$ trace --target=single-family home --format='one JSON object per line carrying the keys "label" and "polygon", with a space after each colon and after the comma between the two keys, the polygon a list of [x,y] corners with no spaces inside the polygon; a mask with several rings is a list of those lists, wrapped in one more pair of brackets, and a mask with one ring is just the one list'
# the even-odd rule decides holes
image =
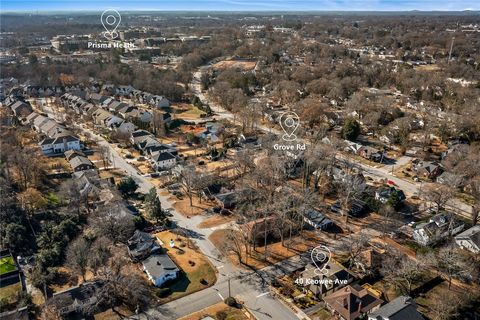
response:
{"label": "single-family home", "polygon": [[130,142],[135,146],[142,142],[149,137],[152,137],[153,139],[153,135],[149,132],[145,130],[138,130],[131,133]]}
{"label": "single-family home", "polygon": [[180,270],[171,258],[166,254],[154,254],[149,256],[149,257],[142,261],[143,270],[146,274],[148,278],[155,286],[160,287],[165,283],[170,280],[176,279],[179,275]]}
{"label": "single-family home", "polygon": [[148,233],[140,231],[141,230],[136,230],[132,237],[127,241],[128,247],[128,252],[133,261],[139,261],[145,258],[154,253],[160,252],[161,248],[157,241],[155,237]]}
{"label": "single-family home", "polygon": [[94,169],[95,167],[91,161],[86,157],[82,156],[75,156],[69,160],[69,162],[74,172],[75,171],[76,172],[85,170]]}
{"label": "single-family home", "polygon": [[407,296],[400,296],[386,304],[382,306],[377,310],[373,312],[368,315],[368,320],[424,320],[424,318],[417,310],[415,301],[411,297]]}
{"label": "single-family home", "polygon": [[449,236],[455,235],[462,231],[464,227],[463,222],[457,221],[453,216],[453,214],[440,213],[430,218],[429,222],[418,224],[415,228],[413,232],[413,239],[418,243],[424,246],[430,245],[435,243]]}
{"label": "single-family home", "polygon": [[35,119],[39,116],[41,116],[38,113],[34,112],[30,113],[25,119],[25,123],[31,126],[33,125]]}
{"label": "single-family home", "polygon": [[383,152],[382,152],[378,149],[368,146],[362,146],[357,150],[357,154],[366,159],[371,160],[377,162],[381,162],[383,157]]}
{"label": "single-family home", "polygon": [[381,202],[382,203],[387,203],[393,193],[396,193],[399,200],[399,201],[403,201],[407,199],[403,191],[399,189],[398,190],[394,187],[386,187],[388,188],[379,189],[375,191],[375,199]]}
{"label": "single-family home", "polygon": [[133,123],[125,121],[126,122],[123,122],[115,129],[119,132],[125,134],[129,134],[133,133],[136,129],[137,128]]}
{"label": "single-family home", "polygon": [[348,285],[330,294],[323,298],[326,306],[331,312],[333,315],[345,320],[350,320],[359,319],[379,309],[383,301],[375,296],[374,294],[367,289],[357,285]]}
{"label": "single-family home", "polygon": [[324,267],[325,273],[318,272],[318,267],[311,263],[307,264],[304,271],[301,271],[300,278],[310,280],[308,281],[303,281],[304,285],[304,291],[309,291],[314,294],[317,298],[321,298],[351,283],[355,280],[355,276],[348,270],[331,258]]}
{"label": "single-family home", "polygon": [[84,316],[85,315],[85,311],[88,307],[93,306],[97,303],[99,291],[100,291],[104,284],[102,281],[92,281],[83,283],[78,286],[72,287],[60,292],[54,293],[51,302],[56,308],[62,316],[71,319]]}
{"label": "single-family home", "polygon": [[163,170],[171,168],[176,165],[177,159],[174,155],[169,152],[155,152],[151,154],[151,158],[150,159],[152,166],[155,170]]}
{"label": "single-family home", "polygon": [[17,101],[10,106],[10,107],[14,114],[17,118],[24,118],[28,116],[33,111],[31,105],[22,101]]}
{"label": "single-family home", "polygon": [[455,237],[455,241],[459,247],[477,254],[480,253],[480,225],[475,225],[469,229],[459,234]]}
{"label": "single-family home", "polygon": [[153,107],[158,108],[168,108],[170,105],[170,101],[166,98],[162,96],[155,95],[154,97],[153,95],[149,101],[149,102]]}
{"label": "single-family home", "polygon": [[414,163],[413,169],[419,175],[433,180],[437,178],[443,171],[439,163],[435,162],[423,161],[419,161],[416,163]]}
{"label": "single-family home", "polygon": [[333,227],[334,225],[333,221],[329,219],[322,213],[316,210],[310,209],[312,210],[307,210],[303,216],[304,216],[304,221],[309,225],[316,229],[325,230],[327,230]]}
{"label": "single-family home", "polygon": [[44,155],[51,155],[63,153],[69,150],[79,150],[83,147],[80,142],[80,139],[74,136],[70,135],[64,135],[66,136],[61,136],[54,138],[47,138],[41,141],[39,144]]}

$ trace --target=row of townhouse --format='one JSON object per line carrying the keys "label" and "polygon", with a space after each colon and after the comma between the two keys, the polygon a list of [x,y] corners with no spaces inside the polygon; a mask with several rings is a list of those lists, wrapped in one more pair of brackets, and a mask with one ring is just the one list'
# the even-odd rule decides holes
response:
{"label": "row of townhouse", "polygon": [[116,86],[109,84],[107,84],[102,87],[102,92],[106,93],[113,96],[115,95],[130,98],[137,102],[148,105],[155,108],[168,108],[170,105],[170,101],[166,98],[164,96],[156,95],[143,91],[136,89],[130,85],[124,85]]}
{"label": "row of townhouse", "polygon": [[178,153],[174,145],[163,144],[158,141],[151,133],[144,130],[137,130],[132,133],[130,138],[130,142],[134,145],[134,147],[141,151],[143,155],[149,158],[151,164],[154,169],[159,171],[169,169],[176,165]]}
{"label": "row of townhouse", "polygon": [[75,136],[63,125],[49,118],[34,111],[29,103],[19,100],[15,101],[9,101],[4,105],[10,109],[15,116],[25,125],[29,125],[44,138],[39,144],[39,145],[44,155],[51,155],[60,154],[69,150],[79,150],[83,147],[79,138]]}

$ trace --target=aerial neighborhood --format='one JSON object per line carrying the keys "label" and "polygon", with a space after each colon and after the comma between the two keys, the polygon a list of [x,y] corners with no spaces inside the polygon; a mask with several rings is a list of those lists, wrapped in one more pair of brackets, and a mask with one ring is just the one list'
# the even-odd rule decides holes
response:
{"label": "aerial neighborhood", "polygon": [[0,319],[76,319],[287,320],[298,319],[325,320],[450,320],[480,319],[480,31],[477,12],[362,12],[277,12],[205,11],[179,12],[106,10],[112,19],[122,13],[120,25],[112,33],[98,22],[103,12],[32,13],[32,20],[23,12],[1,13],[0,152]]}

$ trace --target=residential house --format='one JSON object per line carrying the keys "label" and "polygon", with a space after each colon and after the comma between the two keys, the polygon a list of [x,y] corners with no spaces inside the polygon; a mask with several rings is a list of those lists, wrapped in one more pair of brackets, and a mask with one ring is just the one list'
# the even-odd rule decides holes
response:
{"label": "residential house", "polygon": [[383,302],[367,289],[357,285],[349,285],[330,294],[323,298],[326,306],[334,316],[344,320],[350,320],[359,319],[370,313],[378,310]]}
{"label": "residential house", "polygon": [[87,170],[92,169],[96,168],[95,167],[91,161],[86,157],[82,156],[75,156],[69,160],[69,162],[72,168],[75,172]]}
{"label": "residential house", "polygon": [[87,100],[94,104],[99,105],[103,103],[108,97],[105,96],[98,93],[89,93],[87,96]]}
{"label": "residential house", "polygon": [[224,130],[222,125],[218,123],[211,122],[207,122],[205,125],[205,130],[196,134],[199,138],[208,140],[213,143],[220,141],[220,135],[223,131]]}
{"label": "residential house", "polygon": [[386,304],[382,306],[377,310],[368,315],[368,320],[424,320],[424,318],[417,310],[415,301],[411,297],[407,296],[400,296]]}
{"label": "residential house", "polygon": [[156,238],[148,233],[140,231],[141,230],[136,230],[132,237],[127,241],[128,247],[128,252],[133,261],[139,261],[145,258],[154,253],[160,252],[161,248],[156,239]]}
{"label": "residential house", "polygon": [[129,96],[135,88],[133,86],[129,85],[121,85],[116,88],[116,94],[123,96]]}
{"label": "residential house", "polygon": [[67,161],[68,161],[72,159],[77,156],[81,156],[85,157],[85,155],[82,151],[78,150],[71,149],[64,152],[64,155]]}
{"label": "residential house", "polygon": [[169,152],[156,152],[152,154],[150,159],[152,166],[155,170],[162,170],[169,169],[176,165],[177,161],[177,159],[174,155]]}
{"label": "residential house", "polygon": [[80,142],[80,139],[74,136],[70,135],[66,135],[64,136],[60,136],[56,138],[47,138],[40,142],[39,144],[44,155],[53,155],[63,153],[69,150],[79,150],[83,147]]}
{"label": "residential house", "polygon": [[413,168],[415,172],[419,175],[433,180],[437,178],[443,171],[439,163],[435,162],[422,161],[418,161],[414,164]]}
{"label": "residential house", "polygon": [[34,112],[30,113],[25,119],[25,124],[27,124],[31,126],[33,125],[35,119],[39,116],[41,116],[38,113]]}
{"label": "residential house", "polygon": [[399,200],[399,201],[403,201],[407,199],[403,191],[399,189],[398,190],[394,187],[388,187],[386,188],[380,189],[375,191],[375,199],[381,202],[382,203],[387,203],[390,198],[395,191]]}
{"label": "residential house", "polygon": [[54,293],[51,302],[57,309],[62,316],[71,319],[84,315],[86,309],[96,304],[98,300],[98,294],[104,284],[102,281],[84,282],[78,286],[72,287],[60,292]]}
{"label": "residential house", "polygon": [[323,214],[317,211],[312,209],[313,210],[308,210],[304,215],[304,221],[309,225],[316,229],[325,230],[327,230],[333,227],[334,225],[333,221],[329,219]]}
{"label": "residential house", "polygon": [[143,269],[149,279],[155,286],[160,287],[168,281],[176,279],[179,275],[180,270],[171,258],[166,254],[154,254],[142,261]]}
{"label": "residential house", "polygon": [[116,128],[121,125],[124,121],[123,119],[114,115],[110,115],[112,116],[106,119],[105,120],[105,126],[111,129]]}
{"label": "residential house", "polygon": [[154,97],[153,95],[149,101],[149,104],[156,108],[160,108],[158,109],[164,108],[168,108],[170,105],[170,101],[166,98],[162,96],[155,95]]}
{"label": "residential house", "polygon": [[175,156],[178,156],[178,153],[175,146],[173,145],[163,144],[159,144],[161,145],[156,145],[148,148],[147,153],[150,153],[148,154],[152,155],[155,153],[160,152],[158,153],[168,152]]}
{"label": "residential house", "polygon": [[348,270],[331,258],[324,267],[326,271],[325,273],[318,272],[318,267],[311,263],[306,266],[304,271],[301,272],[300,277],[304,279],[314,280],[308,282],[304,281],[304,290],[313,293],[317,298],[321,298],[351,283],[355,280],[355,276]]}
{"label": "residential house", "polygon": [[362,146],[358,149],[357,154],[366,159],[371,160],[377,162],[381,162],[384,156],[383,154],[384,153],[379,150],[375,148],[367,146]]}
{"label": "residential house", "polygon": [[436,182],[442,184],[457,188],[465,186],[465,183],[466,179],[464,175],[454,173],[446,171],[442,173],[436,178]]}
{"label": "residential house", "polygon": [[17,101],[10,106],[10,107],[14,114],[17,118],[24,118],[26,117],[33,112],[31,105],[22,101]]}
{"label": "residential house", "polygon": [[455,241],[460,248],[461,246],[461,248],[472,252],[478,254],[480,253],[480,225],[475,225],[469,229],[459,234],[455,237]]}
{"label": "residential house", "polygon": [[116,130],[121,133],[125,134],[129,134],[133,133],[136,129],[137,128],[133,123],[129,122],[122,122],[117,128]]}
{"label": "residential house", "polygon": [[449,236],[457,234],[464,229],[464,224],[461,222],[456,220],[452,215],[448,215],[444,213],[440,213],[433,217],[427,222],[418,224],[415,228],[413,232],[413,239],[418,243],[425,246],[433,244]]}
{"label": "residential house", "polygon": [[133,145],[138,146],[136,145],[142,142],[149,137],[153,137],[153,135],[149,132],[145,130],[139,130],[135,131],[131,134],[130,141]]}

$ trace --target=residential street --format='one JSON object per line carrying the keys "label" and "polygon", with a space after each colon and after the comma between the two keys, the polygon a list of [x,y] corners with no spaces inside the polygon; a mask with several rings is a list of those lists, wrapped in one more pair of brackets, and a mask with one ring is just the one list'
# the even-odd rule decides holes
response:
{"label": "residential street", "polygon": [[[354,166],[361,168],[364,175],[376,180],[386,179],[392,181],[409,196],[417,195],[421,194],[422,187],[429,183],[415,183],[396,177],[391,174],[392,169],[392,165],[388,165],[378,168],[373,167],[360,162],[354,162]],[[214,119],[225,119],[233,122],[234,116],[232,113],[222,108],[216,103],[210,99],[202,92],[200,82],[202,73],[207,71],[210,66],[206,65],[199,68],[197,72],[194,73],[192,82],[189,86],[193,93],[199,97],[202,102],[209,104],[212,109],[215,113]],[[453,199],[447,203],[448,207],[456,212],[460,216],[469,220],[472,208],[467,204],[457,199]],[[258,124],[256,127],[266,132],[277,134],[281,134],[280,130],[270,128],[264,125]],[[403,156],[395,166],[401,166],[409,162],[409,156]],[[336,156],[351,163],[351,160],[346,158],[340,154]],[[308,144],[306,140],[301,141]]]}

